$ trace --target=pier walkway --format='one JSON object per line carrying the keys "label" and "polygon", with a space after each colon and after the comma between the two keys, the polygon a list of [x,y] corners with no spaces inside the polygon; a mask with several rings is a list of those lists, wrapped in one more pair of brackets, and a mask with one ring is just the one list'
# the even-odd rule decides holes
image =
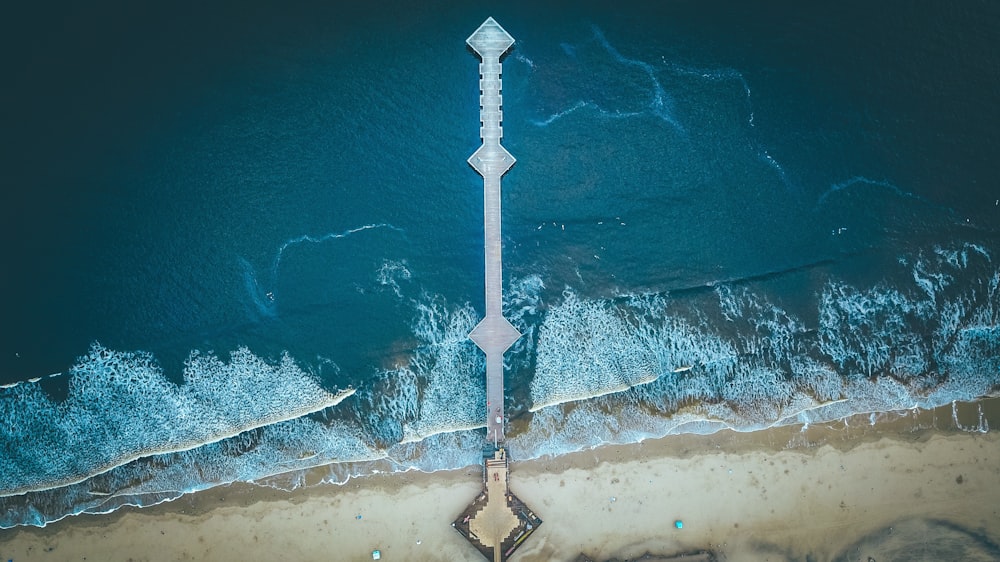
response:
{"label": "pier walkway", "polygon": [[490,445],[484,459],[484,490],[452,524],[473,546],[489,559],[499,562],[506,561],[543,521],[509,490],[509,460],[504,446],[505,428],[503,353],[522,335],[502,314],[501,219],[501,178],[515,162],[514,157],[500,144],[502,137],[502,71],[500,59],[514,43],[513,39],[491,16],[467,39],[467,43],[480,57],[480,135],[482,144],[467,161],[484,179],[485,286],[486,316],[468,335],[486,354],[487,440]]}
{"label": "pier walkway", "polygon": [[491,16],[467,39],[467,43],[480,57],[480,133],[482,144],[467,161],[484,179],[485,278],[486,316],[470,333],[470,338],[486,353],[487,405],[487,440],[496,446],[504,441],[504,387],[503,354],[521,335],[502,314],[501,213],[501,178],[516,160],[500,143],[502,138],[502,69],[500,59],[515,41]]}

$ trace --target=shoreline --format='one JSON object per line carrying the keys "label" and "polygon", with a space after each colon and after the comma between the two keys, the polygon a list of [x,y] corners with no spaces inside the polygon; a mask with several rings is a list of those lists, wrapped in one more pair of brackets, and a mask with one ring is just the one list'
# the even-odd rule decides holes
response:
{"label": "shoreline", "polygon": [[[582,553],[595,560],[710,550],[725,560],[803,559],[832,560],[849,545],[878,539],[883,549],[895,526],[897,539],[909,532],[925,536],[944,530],[923,528],[943,522],[992,548],[1000,539],[1000,440],[995,433],[969,433],[955,427],[951,405],[933,410],[885,414],[873,425],[855,418],[807,427],[788,426],[748,433],[725,430],[711,435],[676,435],[629,445],[611,445],[552,458],[512,462],[511,489],[546,521],[512,560],[574,560]],[[120,509],[110,514],[68,517],[43,528],[21,527],[0,531],[0,558],[7,560],[174,560],[317,559],[371,560],[371,549],[380,548],[384,559],[479,560],[483,557],[450,527],[450,521],[479,493],[483,481],[480,465],[451,471],[388,473],[353,479],[345,484],[311,486],[290,492],[242,483],[197,492],[157,506]],[[957,405],[959,423],[968,428],[981,408],[988,420],[1000,420],[1000,398]],[[674,520],[684,520],[683,530],[673,529]]]}

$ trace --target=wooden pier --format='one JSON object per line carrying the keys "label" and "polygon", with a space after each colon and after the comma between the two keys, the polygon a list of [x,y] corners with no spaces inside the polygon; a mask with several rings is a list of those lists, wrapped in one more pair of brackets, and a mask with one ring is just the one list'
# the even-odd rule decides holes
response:
{"label": "wooden pier", "polygon": [[505,424],[503,354],[521,335],[502,314],[501,205],[501,178],[516,160],[500,143],[502,136],[502,69],[500,59],[515,41],[491,16],[467,40],[467,44],[483,59],[479,66],[480,82],[480,132],[482,144],[467,161],[484,179],[485,282],[486,316],[470,333],[470,338],[486,353],[487,409],[486,416],[487,440],[497,446],[504,441],[504,428]]}
{"label": "wooden pier", "polygon": [[500,60],[515,40],[492,18],[488,18],[467,40],[467,44],[480,56],[480,135],[482,144],[467,161],[484,179],[485,290],[486,316],[468,335],[486,355],[486,404],[487,453],[484,457],[484,490],[452,524],[476,548],[489,559],[500,562],[508,559],[542,522],[527,506],[511,493],[509,486],[509,460],[504,446],[505,427],[503,354],[522,334],[502,315],[501,204],[501,179],[516,160],[502,145],[502,69]]}

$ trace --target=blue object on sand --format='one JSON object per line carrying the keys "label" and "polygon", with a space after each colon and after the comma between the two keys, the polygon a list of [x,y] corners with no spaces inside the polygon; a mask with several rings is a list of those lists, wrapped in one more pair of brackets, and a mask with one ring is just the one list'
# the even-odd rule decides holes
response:
{"label": "blue object on sand", "polygon": [[683,527],[683,521],[679,520],[676,520],[674,524],[677,529],[682,529]]}

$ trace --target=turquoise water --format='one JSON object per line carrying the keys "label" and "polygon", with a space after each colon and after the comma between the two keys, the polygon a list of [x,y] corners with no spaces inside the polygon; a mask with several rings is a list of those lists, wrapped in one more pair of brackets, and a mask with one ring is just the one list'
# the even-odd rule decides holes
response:
{"label": "turquoise water", "polygon": [[512,455],[528,458],[676,433],[819,421],[859,413],[939,405],[992,393],[1000,380],[1000,281],[996,168],[997,8],[987,3],[916,9],[905,3],[830,7],[678,2],[660,6],[478,7],[281,8],[261,3],[204,7],[67,9],[59,18],[26,12],[6,37],[11,102],[5,106],[3,232],[10,248],[2,278],[8,333],[0,345],[1,526],[45,523],[72,513],[150,504],[233,480],[256,480],[283,487],[299,486],[302,469],[326,465],[331,482],[374,470],[445,469],[478,462],[482,443],[483,357],[466,336],[483,313],[481,179],[464,161],[478,145],[477,60],[462,41],[490,14],[519,41],[504,60],[505,145],[519,161],[502,183],[506,314],[525,335],[507,355]]}

